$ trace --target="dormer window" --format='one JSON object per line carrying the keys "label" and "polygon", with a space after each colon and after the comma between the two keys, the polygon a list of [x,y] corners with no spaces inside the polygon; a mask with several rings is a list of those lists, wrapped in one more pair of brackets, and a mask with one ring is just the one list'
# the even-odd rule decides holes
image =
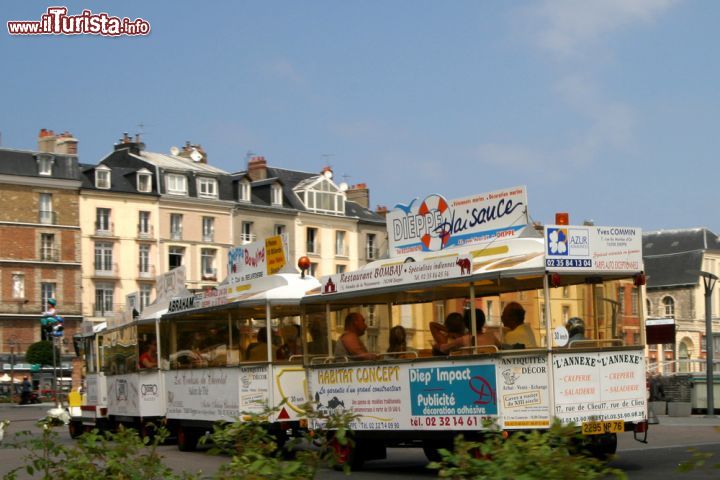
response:
{"label": "dormer window", "polygon": [[198,178],[198,196],[205,198],[217,198],[217,180],[210,178]]}
{"label": "dormer window", "polygon": [[247,179],[243,179],[239,181],[238,197],[239,201],[249,202],[251,195],[251,188],[250,183]]}
{"label": "dormer window", "polygon": [[101,165],[96,168],[95,173],[95,184],[96,188],[101,189],[110,189],[111,185],[111,169],[104,165]]}
{"label": "dormer window", "polygon": [[52,155],[45,154],[41,154],[37,156],[38,167],[38,171],[39,175],[43,175],[48,176],[52,174],[52,168],[54,161],[54,159]]}
{"label": "dormer window", "polygon": [[282,190],[282,186],[277,183],[271,185],[271,201],[272,205],[277,206],[282,206],[283,202]]}
{"label": "dormer window", "polygon": [[166,188],[168,194],[181,195],[187,195],[187,180],[184,175],[176,174],[166,174]]}
{"label": "dormer window", "polygon": [[314,212],[336,215],[344,215],[345,211],[345,193],[338,188],[330,179],[325,176],[319,176],[304,180],[297,185],[294,190],[307,209]]}
{"label": "dormer window", "polygon": [[150,171],[146,169],[142,169],[137,172],[137,191],[145,193],[151,192],[152,188],[151,181],[152,179]]}

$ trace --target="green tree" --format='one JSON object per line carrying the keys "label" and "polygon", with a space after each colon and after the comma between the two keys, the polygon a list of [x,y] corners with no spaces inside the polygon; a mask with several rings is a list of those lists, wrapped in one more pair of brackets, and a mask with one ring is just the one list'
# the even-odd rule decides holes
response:
{"label": "green tree", "polygon": [[[53,343],[50,341],[40,341],[30,345],[27,350],[25,356],[27,362],[33,364],[38,364],[42,366],[47,365],[53,365]],[[56,360],[59,362],[60,356],[58,349],[55,349]]]}

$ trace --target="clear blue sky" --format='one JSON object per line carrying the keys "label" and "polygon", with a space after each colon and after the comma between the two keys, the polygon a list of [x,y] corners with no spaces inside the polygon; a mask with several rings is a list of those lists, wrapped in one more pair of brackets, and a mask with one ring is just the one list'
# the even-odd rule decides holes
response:
{"label": "clear blue sky", "polygon": [[[187,140],[204,145],[212,164],[231,172],[244,170],[247,151],[264,155],[272,166],[319,172],[326,163],[332,165],[338,181],[369,184],[372,205],[392,205],[437,192],[451,199],[517,185],[527,185],[531,217],[552,224],[555,211],[569,211],[572,224],[591,218],[599,225],[637,225],[647,230],[706,226],[720,234],[718,145],[720,138],[719,2],[711,0],[505,1],[257,1],[221,2],[59,2],[3,1],[0,40],[0,129],[3,147],[34,149],[39,128],[70,131],[79,139],[81,162],[97,163],[124,132],[137,133],[142,123],[148,150],[166,152]],[[76,15],[84,8],[150,21],[152,32],[148,37],[42,36],[8,36],[6,20],[37,20],[50,5],[65,5]]]}

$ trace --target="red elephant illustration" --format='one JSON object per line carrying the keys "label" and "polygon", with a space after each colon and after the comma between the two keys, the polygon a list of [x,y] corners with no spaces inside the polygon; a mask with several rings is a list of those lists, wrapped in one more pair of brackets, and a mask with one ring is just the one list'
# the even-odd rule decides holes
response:
{"label": "red elephant illustration", "polygon": [[464,273],[470,274],[471,272],[471,264],[470,259],[466,258],[460,258],[455,262],[460,266],[461,270],[461,274],[466,274]]}

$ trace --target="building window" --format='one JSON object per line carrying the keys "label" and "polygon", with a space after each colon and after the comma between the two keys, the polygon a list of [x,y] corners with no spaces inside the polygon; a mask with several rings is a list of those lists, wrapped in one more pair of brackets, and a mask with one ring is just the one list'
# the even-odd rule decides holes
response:
{"label": "building window", "polygon": [[215,267],[216,249],[201,249],[201,260],[202,278],[205,280],[217,280],[217,272]]}
{"label": "building window", "polygon": [[46,193],[39,193],[39,219],[40,223],[45,224],[55,224],[55,215],[52,209],[52,194]]}
{"label": "building window", "polygon": [[140,286],[140,311],[150,304],[151,295],[152,291],[152,286],[144,284]]}
{"label": "building window", "polygon": [[95,316],[104,316],[108,313],[112,313],[114,305],[114,284],[97,283],[95,290],[95,309],[94,307]]}
{"label": "building window", "polygon": [[214,242],[214,217],[202,217],[202,233],[204,242]]}
{"label": "building window", "polygon": [[170,216],[170,235],[172,240],[178,240],[182,239],[182,231],[183,215],[181,214],[172,213]]}
{"label": "building window", "polygon": [[38,171],[39,175],[48,176],[52,175],[52,168],[54,161],[53,155],[41,154],[37,156],[38,167]]}
{"label": "building window", "polygon": [[368,334],[368,351],[373,352],[377,352],[378,350],[378,335],[372,334]]}
{"label": "building window", "polygon": [[344,265],[339,264],[337,265],[336,266],[336,274],[345,273],[346,271],[346,266]]}
{"label": "building window", "polygon": [[95,228],[97,233],[108,233],[112,231],[112,225],[110,221],[111,209],[107,208],[96,208],[96,219]]}
{"label": "building window", "polygon": [[662,301],[664,310],[664,316],[667,318],[675,318],[675,309],[673,297],[665,296]]}
{"label": "building window", "polygon": [[319,264],[315,262],[311,262],[309,272],[308,272],[310,276],[317,277],[318,274],[319,276]]}
{"label": "building window", "polygon": [[187,180],[185,176],[178,174],[166,174],[166,186],[168,194],[183,195],[187,195]]}
{"label": "building window", "polygon": [[137,172],[137,190],[143,193],[147,193],[152,191],[152,186],[151,179],[152,181],[151,173],[146,169],[142,169]]}
{"label": "building window", "polygon": [[282,206],[283,202],[282,193],[282,186],[276,183],[271,186],[271,201],[272,205],[278,206]]}
{"label": "building window", "polygon": [[336,231],[336,235],[335,252],[337,256],[341,256],[346,257],[348,256],[348,251],[346,243],[346,231]]}
{"label": "building window", "polygon": [[251,198],[251,187],[250,183],[245,178],[238,183],[238,197],[239,201],[249,202]]}
{"label": "building window", "polygon": [[95,272],[113,272],[113,259],[112,250],[113,245],[111,243],[99,242],[95,242]]}
{"label": "building window", "polygon": [[242,222],[241,227],[241,244],[245,244],[250,243],[254,241],[254,235],[252,231],[253,222]]}
{"label": "building window", "polygon": [[171,246],[169,249],[169,256],[168,261],[169,269],[171,269],[179,267],[183,264],[183,260],[185,248],[181,247]]}
{"label": "building window", "polygon": [[42,261],[58,261],[57,251],[55,247],[55,235],[51,234],[43,233],[41,236],[41,246],[40,257]]}
{"label": "building window", "polygon": [[345,193],[340,190],[331,180],[323,176],[311,178],[299,183],[294,190],[307,209],[314,212],[341,215],[345,214]]}
{"label": "building window", "polygon": [[151,212],[147,211],[140,211],[139,214],[138,233],[141,235],[151,235],[150,214]]}
{"label": "building window", "polygon": [[493,306],[494,302],[492,300],[488,300],[487,302],[487,306],[486,319],[488,324],[492,324],[494,318],[493,315]]}
{"label": "building window", "polygon": [[562,306],[562,320],[564,324],[569,320],[570,316],[570,307],[568,306]]}
{"label": "building window", "polygon": [[217,180],[209,178],[198,178],[198,196],[205,198],[217,198]]}
{"label": "building window", "polygon": [[111,185],[111,170],[106,166],[102,165],[97,167],[95,171],[95,184],[96,188],[101,189],[110,189]]}
{"label": "building window", "polygon": [[45,308],[49,299],[56,298],[56,283],[41,283],[41,296],[42,308]]}
{"label": "building window", "polygon": [[376,305],[368,305],[367,310],[367,323],[368,327],[377,327],[378,325],[377,319]]}
{"label": "building window", "polygon": [[638,316],[638,289],[636,288],[632,288],[631,293],[631,314],[636,316],[637,314]]}
{"label": "building window", "polygon": [[308,227],[306,233],[306,237],[307,253],[318,254],[320,253],[320,249],[318,235],[318,229],[316,228]]}
{"label": "building window", "polygon": [[562,294],[563,298],[568,298],[569,296],[569,286],[563,286],[562,289]]}
{"label": "building window", "polygon": [[24,274],[18,274],[12,274],[12,293],[13,299],[25,299],[25,278]]}
{"label": "building window", "polygon": [[278,236],[280,235],[284,235],[286,232],[286,225],[276,224],[274,228],[274,235]]}
{"label": "building window", "polygon": [[150,245],[140,245],[139,250],[139,264],[138,269],[141,276],[150,276]]}
{"label": "building window", "polygon": [[378,258],[378,252],[376,234],[367,234],[366,241],[366,260],[374,260]]}

